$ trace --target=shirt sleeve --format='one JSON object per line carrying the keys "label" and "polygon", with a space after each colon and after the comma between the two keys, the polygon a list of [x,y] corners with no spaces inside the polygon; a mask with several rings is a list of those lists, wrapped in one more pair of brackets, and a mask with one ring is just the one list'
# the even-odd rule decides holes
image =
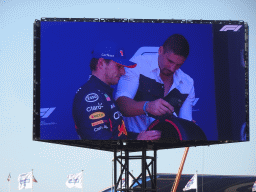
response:
{"label": "shirt sleeve", "polygon": [[192,111],[193,103],[195,100],[195,96],[194,85],[192,85],[191,89],[187,98],[184,102],[181,108],[180,107],[179,117],[187,120],[192,121]]}
{"label": "shirt sleeve", "polygon": [[91,93],[86,94],[88,95],[92,95],[97,97],[99,98],[95,101],[89,101],[89,102],[84,99],[82,100],[80,104],[76,106],[77,110],[73,110],[76,112],[73,115],[74,117],[77,131],[81,138],[81,139],[94,140],[107,140],[111,138],[112,136],[112,131],[110,125],[109,108],[110,108],[108,103],[106,102],[106,98],[101,93],[93,92]]}
{"label": "shirt sleeve", "polygon": [[115,100],[122,96],[125,96],[132,99],[135,97],[139,84],[139,75],[137,65],[137,67],[131,69],[129,68],[125,68],[126,74],[121,77],[117,86],[117,90],[115,96]]}

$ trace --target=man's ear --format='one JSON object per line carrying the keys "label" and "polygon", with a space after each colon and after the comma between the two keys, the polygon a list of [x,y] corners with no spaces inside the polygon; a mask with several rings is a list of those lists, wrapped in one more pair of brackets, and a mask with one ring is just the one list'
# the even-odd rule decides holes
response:
{"label": "man's ear", "polygon": [[163,51],[163,46],[160,46],[158,52],[159,56],[161,54],[163,54],[164,50]]}
{"label": "man's ear", "polygon": [[104,67],[105,61],[103,58],[99,58],[98,61],[97,67],[98,69],[102,69]]}

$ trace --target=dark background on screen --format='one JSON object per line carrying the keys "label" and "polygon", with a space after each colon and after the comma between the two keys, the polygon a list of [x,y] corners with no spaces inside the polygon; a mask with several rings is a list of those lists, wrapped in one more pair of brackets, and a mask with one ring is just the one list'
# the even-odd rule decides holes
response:
{"label": "dark background on screen", "polygon": [[74,126],[72,115],[72,105],[75,92],[87,81],[90,74],[89,64],[91,57],[91,52],[95,44],[106,39],[114,41],[124,48],[127,58],[131,58],[138,49],[143,46],[161,46],[166,39],[171,35],[177,33],[184,35],[188,41],[190,46],[190,52],[188,57],[181,69],[194,79],[196,98],[200,98],[198,102],[194,107],[193,118],[206,134],[208,140],[218,140],[218,135],[216,119],[214,80],[213,51],[212,32],[212,26],[209,24],[179,24],[157,23],[130,23],[66,22],[41,22],[41,83],[40,108],[48,108],[57,107],[48,118],[40,118],[43,123],[40,127],[41,135],[41,140],[73,140],[78,139]]}

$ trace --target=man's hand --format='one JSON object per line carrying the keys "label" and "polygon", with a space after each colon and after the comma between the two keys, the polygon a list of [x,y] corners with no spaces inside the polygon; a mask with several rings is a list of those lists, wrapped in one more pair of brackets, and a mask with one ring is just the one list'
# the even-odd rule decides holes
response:
{"label": "man's hand", "polygon": [[157,140],[161,138],[161,131],[153,130],[151,131],[143,131],[137,136],[137,140]]}
{"label": "man's hand", "polygon": [[149,102],[147,105],[146,110],[147,112],[155,116],[159,116],[163,115],[167,113],[172,114],[174,111],[174,107],[171,105],[166,101],[162,99],[157,99],[157,100]]}

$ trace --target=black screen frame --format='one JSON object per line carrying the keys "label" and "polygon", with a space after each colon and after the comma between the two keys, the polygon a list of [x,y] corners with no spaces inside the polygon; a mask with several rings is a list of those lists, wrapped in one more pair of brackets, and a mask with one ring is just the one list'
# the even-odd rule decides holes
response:
{"label": "black screen frame", "polygon": [[[124,141],[120,140],[116,141],[86,140],[41,140],[40,137],[40,42],[40,26],[41,22],[53,21],[60,22],[58,21],[75,22],[126,22],[149,23],[186,23],[209,24],[243,25],[245,28],[244,62],[245,64],[245,97],[246,127],[245,129],[246,141],[250,141],[249,134],[249,58],[249,53],[248,49],[249,39],[249,28],[248,24],[242,21],[214,20],[176,20],[172,19],[168,20],[158,19],[122,19],[100,18],[102,19],[94,18],[43,18],[40,20],[35,20],[34,25],[34,57],[33,64],[34,62],[33,81],[33,140],[36,141],[43,141],[41,142],[60,144],[94,149],[108,151],[116,151],[123,150],[136,151],[140,151],[144,149],[149,150],[154,150],[175,148],[195,146],[203,146],[207,145],[242,142],[238,140],[231,140],[207,141],[181,141],[177,142],[149,141],[130,141],[132,140]],[[215,68],[214,71],[221,71],[221,68]],[[230,70],[228,69],[223,71],[224,74]],[[215,105],[218,108],[221,104],[219,103]],[[221,138],[224,133],[222,133],[218,136]],[[218,118],[227,118],[225,117],[221,116]],[[229,127],[226,131],[231,131]],[[217,98],[219,93],[217,90]],[[221,78],[220,81],[224,81]],[[215,50],[217,49],[215,45]]]}

